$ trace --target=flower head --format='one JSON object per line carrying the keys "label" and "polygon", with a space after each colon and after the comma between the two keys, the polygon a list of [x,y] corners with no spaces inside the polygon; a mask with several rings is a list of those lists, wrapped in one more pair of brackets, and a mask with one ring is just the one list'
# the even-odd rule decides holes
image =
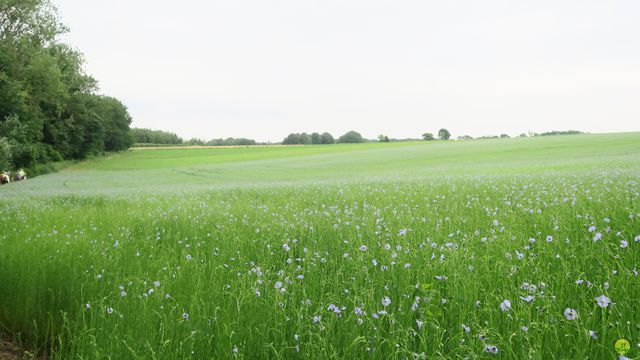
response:
{"label": "flower head", "polygon": [[607,307],[612,303],[610,297],[609,299],[606,295],[602,295],[596,298],[597,305],[598,304],[601,308],[605,308]]}
{"label": "flower head", "polygon": [[511,302],[509,300],[505,300],[500,304],[500,308],[503,312],[508,311],[511,307]]}
{"label": "flower head", "polygon": [[535,296],[529,295],[525,297],[521,296],[520,295],[520,299],[528,303],[532,302],[535,298]]}
{"label": "flower head", "polygon": [[577,317],[577,312],[575,309],[567,308],[564,311],[564,315],[567,320],[575,320]]}
{"label": "flower head", "polygon": [[499,350],[498,349],[496,346],[492,345],[486,345],[484,349],[486,353],[497,354]]}

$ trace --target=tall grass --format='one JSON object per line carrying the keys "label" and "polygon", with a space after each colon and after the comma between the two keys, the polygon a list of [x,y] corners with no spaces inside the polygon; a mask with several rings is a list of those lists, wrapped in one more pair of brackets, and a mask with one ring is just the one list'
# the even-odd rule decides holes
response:
{"label": "tall grass", "polygon": [[[629,170],[558,176],[456,176],[417,180],[321,185],[280,186],[119,196],[42,196],[0,205],[0,323],[57,358],[115,359],[242,358],[492,358],[614,358],[614,341],[625,337],[634,345],[628,356],[639,356],[640,328],[640,283],[637,270],[640,259],[640,189],[637,172]],[[595,299],[604,294],[613,303],[601,308]],[[564,316],[567,308],[577,311],[575,320]]]}

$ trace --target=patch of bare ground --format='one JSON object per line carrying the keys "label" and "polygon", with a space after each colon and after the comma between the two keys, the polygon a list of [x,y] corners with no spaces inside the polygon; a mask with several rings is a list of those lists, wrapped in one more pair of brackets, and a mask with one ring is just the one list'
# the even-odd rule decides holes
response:
{"label": "patch of bare ground", "polygon": [[36,357],[29,351],[24,349],[12,342],[10,338],[6,336],[2,336],[0,339],[0,360],[20,360],[33,359],[44,360],[46,357]]}

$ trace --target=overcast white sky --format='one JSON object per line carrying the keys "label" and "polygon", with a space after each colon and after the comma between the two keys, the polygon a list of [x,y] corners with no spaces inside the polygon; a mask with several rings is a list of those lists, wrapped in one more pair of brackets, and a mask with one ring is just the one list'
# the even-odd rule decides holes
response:
{"label": "overcast white sky", "polygon": [[172,131],[185,138],[248,137],[263,141],[279,141],[291,132],[329,131],[336,136],[354,128],[370,139],[382,133],[392,137],[414,137],[446,127],[455,135],[478,135],[569,129],[593,132],[640,131],[640,1],[593,0],[480,1],[274,0],[185,1],[143,0],[54,0],[64,21],[72,30],[64,39],[86,55],[86,70],[100,82],[102,92],[120,99],[128,106],[135,126]]}

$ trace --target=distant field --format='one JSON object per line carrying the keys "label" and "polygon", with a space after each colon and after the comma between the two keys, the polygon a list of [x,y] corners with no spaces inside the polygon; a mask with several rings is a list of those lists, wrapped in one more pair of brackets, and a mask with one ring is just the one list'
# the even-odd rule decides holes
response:
{"label": "distant field", "polygon": [[375,143],[357,145],[137,150],[81,163],[63,171],[0,188],[0,326],[36,353],[58,359],[212,359],[226,358],[409,359],[435,358],[568,359],[611,359],[617,357],[615,341],[629,340],[628,358],[640,356],[640,132],[451,142]]}
{"label": "distant field", "polygon": [[9,187],[0,187],[0,196],[61,193],[112,193],[175,191],[240,186],[269,185],[322,182],[345,182],[378,180],[417,179],[434,176],[539,174],[543,172],[564,173],[599,171],[603,169],[624,169],[637,167],[640,148],[640,133],[605,134],[481,140],[465,142],[419,142],[350,144],[326,146],[287,146],[228,148],[137,150],[78,164],[62,172],[38,178]]}

